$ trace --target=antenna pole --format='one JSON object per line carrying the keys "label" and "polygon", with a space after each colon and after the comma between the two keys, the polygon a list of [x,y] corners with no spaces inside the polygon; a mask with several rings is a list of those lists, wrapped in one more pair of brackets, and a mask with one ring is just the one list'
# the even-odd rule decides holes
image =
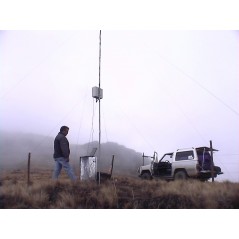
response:
{"label": "antenna pole", "polygon": [[[99,98],[99,153],[98,162],[100,162],[101,158],[101,112],[100,101],[100,97]],[[99,40],[99,96],[100,96],[101,82],[100,83],[101,71],[101,31],[100,29]],[[100,169],[99,171],[99,185],[100,183]]]}

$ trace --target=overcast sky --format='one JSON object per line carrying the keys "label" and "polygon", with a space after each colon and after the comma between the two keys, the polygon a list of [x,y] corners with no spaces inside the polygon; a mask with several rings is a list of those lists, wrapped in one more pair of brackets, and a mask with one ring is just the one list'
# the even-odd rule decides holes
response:
{"label": "overcast sky", "polygon": [[[238,165],[239,149],[239,126],[238,122],[239,112],[238,90],[239,76],[239,33],[234,31],[114,31],[104,30],[102,34],[101,81],[104,96],[101,102],[102,116],[102,142],[112,141],[122,144],[139,152],[152,155],[155,150],[161,155],[182,148],[205,146],[209,146],[209,141],[213,140],[213,146],[220,151],[215,154],[215,163],[220,166],[225,174],[219,178],[239,181],[239,169]],[[4,130],[38,133],[53,137],[58,133],[60,125],[66,125],[70,127],[68,138],[71,143],[83,144],[91,141],[92,118],[94,113],[93,128],[93,140],[98,140],[98,104],[92,99],[91,88],[98,85],[99,75],[99,31],[0,31],[0,77],[1,81],[0,96],[1,121],[0,128]]]}
{"label": "overcast sky", "polygon": [[[72,0],[64,1],[48,0],[34,1],[26,0],[1,1],[0,16],[0,28],[5,30],[14,29],[25,30],[66,29],[102,29],[102,87],[104,91],[104,98],[102,102],[102,141],[116,141],[141,152],[152,154],[155,149],[159,154],[179,148],[203,145],[208,145],[211,138],[214,146],[220,150],[214,158],[225,174],[219,177],[239,182],[238,151],[239,132],[238,119],[238,81],[239,76],[238,67],[239,59],[238,31],[210,31],[213,30],[238,29],[238,1],[234,0],[221,1],[211,0],[190,1],[186,0],[150,0],[144,1],[128,0],[114,1],[102,0],[78,1]],[[68,137],[71,143],[79,143],[88,142],[90,137],[93,102],[91,95],[91,87],[98,84],[98,31],[37,32],[33,31],[0,31],[0,129],[35,132],[54,137],[63,123],[71,127]],[[102,218],[111,216],[110,227],[117,230],[119,222],[127,233],[140,238],[145,234],[140,230],[134,230],[129,220],[144,227],[151,226],[151,221],[142,220],[142,211],[126,211],[128,220],[125,224],[120,211],[105,210],[98,212],[80,211],[78,215],[72,211],[63,210],[64,216],[71,224],[70,232],[73,236],[79,231],[74,231],[81,221],[86,233],[92,229],[92,215],[95,219],[95,236],[99,236],[99,232],[106,233]],[[193,220],[189,227],[196,230],[202,220],[213,220],[214,224],[220,226],[220,234],[224,237],[228,235],[228,230],[236,232],[237,227],[235,220],[227,223],[220,217],[209,214],[205,217],[206,210],[193,211]],[[16,217],[15,229],[19,226],[18,235],[22,228],[20,221],[25,221],[33,215],[18,215],[14,209],[9,217],[10,211],[1,212],[6,233],[14,233],[12,226]],[[165,224],[165,218],[171,220],[171,214],[167,211],[150,211],[144,210],[143,216],[155,217],[160,224],[162,219],[165,228],[171,230],[171,224]],[[48,219],[56,221],[60,217],[52,212],[45,215],[39,214],[35,219],[44,222]],[[177,227],[181,230],[181,221],[184,211],[173,211],[173,217],[177,219]],[[107,31],[103,29],[147,29],[148,31]],[[220,212],[224,218],[233,217],[236,210]],[[94,138],[97,139],[97,103],[95,111]],[[32,229],[39,224],[32,220],[28,222]],[[49,233],[52,225],[48,221],[44,225]],[[180,29],[179,31],[149,31],[151,29],[171,30]],[[181,31],[181,30],[208,29],[209,31]],[[209,235],[214,231],[205,229]]]}

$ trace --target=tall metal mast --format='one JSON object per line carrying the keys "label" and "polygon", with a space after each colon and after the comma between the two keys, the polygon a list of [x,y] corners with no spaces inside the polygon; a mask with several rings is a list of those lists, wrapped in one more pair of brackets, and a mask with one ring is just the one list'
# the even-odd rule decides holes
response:
{"label": "tall metal mast", "polygon": [[92,97],[96,99],[96,102],[100,101],[99,102],[99,146],[98,144],[99,152],[97,161],[97,165],[96,167],[98,171],[96,174],[97,177],[98,175],[99,184],[100,182],[100,171],[98,166],[101,159],[101,107],[100,102],[102,98],[103,100],[103,90],[99,87],[101,87],[101,80],[100,82],[101,74],[101,31],[100,29],[99,40],[99,85],[98,87],[96,86],[92,88]]}
{"label": "tall metal mast", "polygon": [[[98,162],[100,162],[101,158],[101,106],[100,104],[101,98],[100,96],[99,98],[99,151]],[[99,40],[99,97],[100,95],[101,85],[100,79],[101,75],[101,31],[100,29]],[[99,185],[100,183],[100,169],[99,171]]]}

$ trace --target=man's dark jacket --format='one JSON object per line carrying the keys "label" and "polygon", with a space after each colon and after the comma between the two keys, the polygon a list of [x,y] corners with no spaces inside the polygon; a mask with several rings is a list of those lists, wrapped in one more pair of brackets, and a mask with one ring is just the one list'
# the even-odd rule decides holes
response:
{"label": "man's dark jacket", "polygon": [[53,157],[56,158],[63,157],[69,159],[70,152],[69,143],[67,139],[63,134],[59,132],[54,141],[54,153]]}

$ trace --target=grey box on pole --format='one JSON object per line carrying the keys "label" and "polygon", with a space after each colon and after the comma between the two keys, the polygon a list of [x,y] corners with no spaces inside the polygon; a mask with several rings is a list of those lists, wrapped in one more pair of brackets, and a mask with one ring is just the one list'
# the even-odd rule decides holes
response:
{"label": "grey box on pole", "polygon": [[95,86],[95,87],[92,88],[92,97],[98,99],[103,99],[103,89],[100,88]]}

